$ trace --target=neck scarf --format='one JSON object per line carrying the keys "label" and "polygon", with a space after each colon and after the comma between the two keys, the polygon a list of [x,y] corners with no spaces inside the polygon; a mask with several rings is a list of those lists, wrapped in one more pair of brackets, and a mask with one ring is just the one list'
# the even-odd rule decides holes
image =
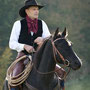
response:
{"label": "neck scarf", "polygon": [[37,33],[38,29],[38,19],[35,19],[33,20],[27,16],[26,15],[26,19],[28,27],[28,35],[32,30],[32,32]]}

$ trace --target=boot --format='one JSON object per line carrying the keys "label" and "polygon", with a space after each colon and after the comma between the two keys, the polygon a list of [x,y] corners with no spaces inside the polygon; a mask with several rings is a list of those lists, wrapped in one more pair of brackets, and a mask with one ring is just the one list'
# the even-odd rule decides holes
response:
{"label": "boot", "polygon": [[55,70],[57,74],[60,81],[60,84],[61,90],[65,90],[64,81],[65,80],[61,78],[65,78],[64,77],[66,74],[65,70],[58,65],[56,64]]}

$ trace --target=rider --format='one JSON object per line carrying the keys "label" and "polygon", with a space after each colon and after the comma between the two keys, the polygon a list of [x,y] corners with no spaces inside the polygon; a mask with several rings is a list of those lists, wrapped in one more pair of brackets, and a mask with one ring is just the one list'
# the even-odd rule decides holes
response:
{"label": "rider", "polygon": [[[44,38],[49,37],[51,35],[48,28],[46,24],[43,20],[38,19],[39,11],[42,7],[43,9],[43,6],[38,4],[35,0],[26,0],[25,3],[25,5],[19,10],[19,14],[23,19],[16,21],[13,26],[9,42],[9,47],[12,49],[17,51],[18,53],[17,58],[22,57],[20,56],[26,55],[36,50],[35,49],[35,48],[42,43],[43,43]],[[17,63],[15,68],[14,68],[12,76],[16,76],[17,75],[21,72],[22,72],[24,67],[24,63],[25,62],[21,61]],[[38,44],[34,46],[36,47],[33,47],[33,43],[37,43]],[[11,88],[11,90],[15,90],[15,88]]]}

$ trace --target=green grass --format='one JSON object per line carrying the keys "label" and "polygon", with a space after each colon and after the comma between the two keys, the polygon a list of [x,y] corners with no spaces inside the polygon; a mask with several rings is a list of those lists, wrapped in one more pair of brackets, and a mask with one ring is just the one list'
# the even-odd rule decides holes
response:
{"label": "green grass", "polygon": [[71,79],[73,80],[68,82],[67,80],[66,85],[66,90],[90,90],[90,76],[87,76],[82,79],[77,80],[77,79],[75,80]]}

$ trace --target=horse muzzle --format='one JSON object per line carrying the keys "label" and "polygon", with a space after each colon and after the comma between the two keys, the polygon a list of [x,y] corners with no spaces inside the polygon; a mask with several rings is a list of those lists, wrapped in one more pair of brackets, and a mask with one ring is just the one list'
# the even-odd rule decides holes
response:
{"label": "horse muzzle", "polygon": [[70,66],[73,70],[77,70],[82,66],[82,62],[78,62],[80,61],[76,62],[75,62],[71,64],[70,65]]}

